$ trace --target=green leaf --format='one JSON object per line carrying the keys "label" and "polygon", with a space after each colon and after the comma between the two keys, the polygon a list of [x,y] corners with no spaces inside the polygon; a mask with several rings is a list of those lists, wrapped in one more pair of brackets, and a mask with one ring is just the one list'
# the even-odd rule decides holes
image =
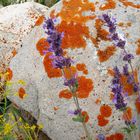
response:
{"label": "green leaf", "polygon": [[4,128],[2,124],[0,124],[0,132],[2,132]]}
{"label": "green leaf", "polygon": [[18,80],[18,84],[24,85],[25,87],[26,83],[24,80],[23,80]]}
{"label": "green leaf", "polygon": [[11,135],[7,135],[3,137],[3,140],[14,140],[14,137]]}
{"label": "green leaf", "polygon": [[10,86],[9,87],[13,85],[13,82],[7,81],[6,84],[6,86]]}
{"label": "green leaf", "polygon": [[13,113],[19,116],[20,116],[21,113],[20,110],[19,110],[12,106],[11,109]]}
{"label": "green leaf", "polygon": [[128,134],[132,133],[131,132],[131,129],[127,127],[125,127],[121,129],[125,130],[123,131],[126,132]]}
{"label": "green leaf", "polygon": [[72,118],[73,121],[78,122],[83,122],[84,120],[83,116],[82,118],[79,116],[75,117],[77,118]]}

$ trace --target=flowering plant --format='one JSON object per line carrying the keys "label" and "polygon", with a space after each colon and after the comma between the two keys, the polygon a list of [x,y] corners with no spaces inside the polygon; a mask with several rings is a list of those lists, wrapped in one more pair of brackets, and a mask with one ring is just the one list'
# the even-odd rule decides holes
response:
{"label": "flowering plant", "polygon": [[[101,18],[102,21],[106,24],[109,29],[109,33],[108,37],[113,43],[115,47],[119,48],[123,51],[124,57],[123,55],[123,60],[126,64],[123,67],[123,72],[121,72],[117,66],[113,68],[114,74],[114,76],[111,82],[111,86],[110,87],[113,94],[113,100],[112,100],[115,106],[116,110],[123,112],[123,116],[125,121],[126,127],[122,128],[126,132],[130,134],[137,130],[136,122],[137,123],[135,116],[134,115],[132,119],[131,117],[128,113],[129,107],[127,102],[129,98],[127,92],[125,91],[121,80],[122,76],[126,76],[128,84],[132,84],[133,86],[133,91],[136,95],[138,94],[139,95],[140,88],[139,87],[139,82],[136,81],[135,78],[133,67],[131,62],[134,57],[132,54],[127,52],[125,48],[126,42],[125,38],[124,38],[118,33],[117,32],[116,28],[117,23],[116,19],[111,17],[107,14],[103,14]],[[60,69],[61,69],[62,73],[64,77],[64,85],[68,87],[70,92],[72,93],[73,99],[76,106],[76,110],[74,111],[68,111],[69,115],[70,114],[77,116],[73,118],[73,121],[80,122],[81,122],[85,131],[86,137],[87,135],[88,140],[92,139],[90,135],[86,126],[86,121],[88,116],[86,112],[81,109],[80,107],[76,91],[77,91],[79,84],[77,78],[77,74],[71,74],[70,78],[65,77],[65,70],[63,69],[68,69],[69,73],[71,73],[71,69],[69,68],[73,65],[73,60],[70,58],[65,56],[65,55],[62,48],[61,47],[62,40],[65,34],[63,33],[58,32],[54,24],[56,19],[54,19],[48,18],[50,19],[46,19],[44,24],[43,27],[48,37],[47,38],[47,42],[49,43],[49,47],[48,50],[44,50],[44,54],[51,52],[50,60],[51,59],[52,60],[52,64],[53,68]],[[101,135],[98,135],[97,139],[102,140],[106,139],[104,135],[100,134]],[[130,66],[131,71],[130,73],[129,68]],[[116,137],[121,134],[116,134],[117,135]]]}

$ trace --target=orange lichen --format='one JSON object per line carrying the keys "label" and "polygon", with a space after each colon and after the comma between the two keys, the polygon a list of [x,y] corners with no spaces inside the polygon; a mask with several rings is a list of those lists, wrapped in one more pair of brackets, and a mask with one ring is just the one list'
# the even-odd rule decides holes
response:
{"label": "orange lichen", "polygon": [[123,112],[123,119],[126,121],[131,121],[132,117],[132,109],[129,107],[127,107],[126,111]]}
{"label": "orange lichen", "polygon": [[53,10],[50,12],[50,16],[52,19],[56,17],[55,12],[55,10]]}
{"label": "orange lichen", "polygon": [[104,29],[100,29],[99,31],[98,29],[98,37],[102,38],[101,39],[106,41],[110,39],[108,39],[109,32]]}
{"label": "orange lichen", "polygon": [[[93,90],[93,83],[91,79],[88,79],[83,76],[77,78],[78,82],[78,88],[76,92],[78,98],[87,98],[92,90]],[[71,92],[66,89],[61,91],[60,90],[59,97],[62,98],[70,99],[72,96]]]}
{"label": "orange lichen", "polygon": [[127,82],[124,86],[123,84],[123,88],[126,93],[128,93],[129,97],[131,95],[133,95],[133,85],[128,83]]}
{"label": "orange lichen", "polygon": [[129,27],[133,24],[131,22],[123,23],[125,22],[121,22],[117,24],[119,25],[117,26],[124,27]]}
{"label": "orange lichen", "polygon": [[65,34],[65,35],[62,42],[62,48],[73,48],[71,49],[78,48],[85,48],[86,46],[86,42],[84,38],[85,37],[91,39],[92,42],[95,43],[96,43],[96,40],[92,37],[90,35],[88,28],[85,23],[89,20],[94,19],[96,16],[92,14],[92,15],[87,16],[83,15],[83,12],[90,11],[95,11],[95,8],[93,3],[88,1],[89,0],[83,0],[85,1],[80,0],[72,1],[74,0],[70,0],[68,1],[64,0],[62,1],[63,5],[61,11],[57,14],[55,14],[55,11],[52,11],[51,14],[52,17],[56,17],[60,16],[62,20],[60,24],[57,27],[58,31],[66,33]]}
{"label": "orange lichen", "polygon": [[113,56],[116,50],[117,49],[113,46],[109,46],[104,50],[98,50],[97,54],[99,58],[100,63],[101,62],[104,62],[108,60],[111,56]]}
{"label": "orange lichen", "polygon": [[76,68],[73,66],[69,67],[71,68],[64,68],[64,74],[66,79],[69,79],[75,76],[76,72]]}
{"label": "orange lichen", "polygon": [[83,73],[83,74],[87,75],[88,74],[88,70],[84,70]]}
{"label": "orange lichen", "polygon": [[100,30],[102,26],[104,23],[101,19],[96,19],[95,24],[95,28],[98,30]]}
{"label": "orange lichen", "polygon": [[8,67],[7,72],[6,80],[9,81],[12,79],[13,75],[13,73],[11,69],[9,68]]}
{"label": "orange lichen", "polygon": [[[127,82],[127,76],[123,75],[121,75],[120,79],[121,85],[122,85],[125,92],[127,92],[130,97],[131,94],[132,96],[134,92],[133,89],[133,83],[131,84]],[[134,72],[134,77],[136,84],[138,81],[138,74],[136,70]]]}
{"label": "orange lichen", "polygon": [[46,42],[46,38],[42,38],[37,42],[36,47],[42,57],[44,55],[44,51],[47,51],[49,45],[47,41]]}
{"label": "orange lichen", "polygon": [[107,140],[115,140],[114,137],[114,135],[109,135],[111,136],[107,136],[106,139]]}
{"label": "orange lichen", "polygon": [[130,26],[133,24],[131,22],[127,22],[127,26],[131,27]]}
{"label": "orange lichen", "polygon": [[115,133],[117,134],[113,134],[111,135],[106,137],[106,140],[124,140],[124,135],[121,133]]}
{"label": "orange lichen", "polygon": [[100,10],[104,10],[113,9],[116,7],[116,4],[114,0],[105,0],[108,2],[104,4],[105,5],[100,6]]}
{"label": "orange lichen", "polygon": [[54,111],[56,111],[60,108],[55,106],[54,109]]}
{"label": "orange lichen", "polygon": [[114,69],[108,68],[108,73],[110,76],[114,76],[115,74],[113,70]]}
{"label": "orange lichen", "polygon": [[97,116],[98,121],[98,125],[101,127],[106,126],[109,122],[109,120],[105,119],[104,116],[100,115]]}
{"label": "orange lichen", "polygon": [[16,49],[14,48],[12,52],[13,56],[14,57],[17,53]]}
{"label": "orange lichen", "polygon": [[137,111],[138,114],[140,114],[140,99],[138,98],[137,97],[135,104]]}
{"label": "orange lichen", "polygon": [[127,7],[128,6],[135,8],[140,9],[140,4],[135,4],[132,2],[127,1],[129,0],[119,0],[122,4],[123,2],[123,5]]}
{"label": "orange lichen", "polygon": [[42,16],[40,16],[37,20],[35,24],[35,26],[39,26],[43,23],[44,19],[44,18],[43,14]]}
{"label": "orange lichen", "polygon": [[78,85],[77,94],[78,98],[87,98],[92,90],[93,90],[93,84],[92,80],[83,76],[79,77],[78,78]]}
{"label": "orange lichen", "polygon": [[110,93],[110,100],[112,101],[114,98],[114,94],[112,93]]}
{"label": "orange lichen", "polygon": [[49,78],[57,78],[62,76],[62,73],[60,69],[57,69],[52,66],[52,60],[50,59],[51,53],[47,53],[45,57],[44,58],[43,62],[45,69],[46,72]]}
{"label": "orange lichen", "polygon": [[82,113],[81,113],[84,118],[84,122],[87,123],[89,119],[89,116],[87,112],[86,111],[82,111]]}
{"label": "orange lichen", "polygon": [[138,39],[137,44],[138,48],[137,46],[136,53],[138,55],[140,55],[140,39]]}
{"label": "orange lichen", "polygon": [[110,106],[106,105],[102,105],[100,108],[100,112],[102,116],[106,117],[110,117],[112,114],[112,108]]}
{"label": "orange lichen", "polygon": [[71,99],[72,97],[72,93],[67,89],[60,91],[59,96],[59,98]]}
{"label": "orange lichen", "polygon": [[86,69],[86,65],[84,63],[80,64],[78,63],[76,66],[77,70],[80,71],[84,71]]}
{"label": "orange lichen", "polygon": [[78,48],[85,48],[86,46],[86,42],[84,38],[82,37],[84,36],[88,38],[90,38],[89,33],[88,27],[84,26],[83,25],[78,23],[74,24],[73,22],[67,23],[66,21],[62,21],[57,27],[57,30],[60,32],[64,32],[65,36],[64,34],[64,38],[63,38],[61,47],[65,49],[69,48],[73,49]]}
{"label": "orange lichen", "polygon": [[140,47],[138,47],[136,51],[136,54],[139,55],[140,55]]}
{"label": "orange lichen", "polygon": [[119,25],[117,26],[123,27],[125,25],[123,24],[125,23],[121,22],[117,24]]}
{"label": "orange lichen", "polygon": [[71,22],[82,23],[88,22],[87,21],[95,18],[95,15],[84,16],[83,13],[83,12],[90,11],[95,11],[95,7],[93,3],[88,1],[89,0],[84,0],[84,3],[82,0],[78,0],[74,1],[75,0],[68,0],[70,1],[63,0],[63,6],[59,14],[58,14],[61,18],[67,22]]}
{"label": "orange lichen", "polygon": [[110,39],[108,39],[109,32],[104,29],[102,29],[102,25],[104,24],[102,20],[100,19],[96,19],[95,23],[95,27],[97,31],[97,38],[96,42],[99,42],[99,38],[102,40],[106,41]]}
{"label": "orange lichen", "polygon": [[95,103],[98,104],[102,103],[101,102],[101,99],[99,98],[97,99],[96,99]]}
{"label": "orange lichen", "polygon": [[83,63],[79,64],[79,62],[76,66],[77,70],[80,71],[82,71],[86,76],[88,74],[88,70],[86,69],[86,65]]}
{"label": "orange lichen", "polygon": [[18,94],[21,99],[23,99],[25,97],[26,93],[24,88],[20,87],[18,91]]}

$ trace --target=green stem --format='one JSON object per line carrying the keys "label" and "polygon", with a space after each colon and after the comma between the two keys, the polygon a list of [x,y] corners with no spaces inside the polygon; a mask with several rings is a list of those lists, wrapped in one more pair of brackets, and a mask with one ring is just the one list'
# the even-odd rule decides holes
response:
{"label": "green stem", "polygon": [[7,106],[7,99],[5,94],[4,97],[4,108],[3,115],[5,115]]}
{"label": "green stem", "polygon": [[[81,110],[80,107],[77,95],[75,92],[75,89],[72,89],[75,87],[70,87],[69,85],[69,88],[72,93],[73,99],[77,109],[78,110]],[[92,140],[92,138],[91,138],[86,125],[84,121],[83,120],[82,125],[84,130],[87,138],[89,139],[87,140]],[[81,111],[80,111],[79,116],[82,121],[83,117],[81,113]],[[62,74],[65,78],[65,73],[63,68],[62,70]],[[68,68],[71,75],[72,78],[72,74],[70,68]]]}
{"label": "green stem", "polygon": [[[82,123],[86,136],[88,139],[89,140],[91,140],[91,138],[85,123],[84,120]],[[74,101],[78,111],[79,109],[80,111],[80,107],[76,93],[73,93],[73,98],[75,98]],[[83,117],[83,115],[82,117],[81,110],[79,114],[81,121]]]}

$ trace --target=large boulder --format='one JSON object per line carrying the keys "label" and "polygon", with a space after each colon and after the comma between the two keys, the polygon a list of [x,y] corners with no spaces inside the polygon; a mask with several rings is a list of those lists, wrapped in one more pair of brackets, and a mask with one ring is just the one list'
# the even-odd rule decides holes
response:
{"label": "large boulder", "polygon": [[10,61],[15,55],[22,46],[22,42],[24,37],[29,33],[31,32],[37,20],[42,14],[43,13],[47,12],[48,8],[40,4],[39,4],[32,2],[25,2],[27,3],[11,5],[0,9],[0,69],[7,67]]}
{"label": "large boulder", "polygon": [[[63,1],[50,8],[48,13],[46,13],[46,18],[50,17],[59,17],[56,23],[58,31],[64,32],[64,36],[62,46],[68,56],[70,56],[75,62],[74,67],[76,64],[79,77],[79,89],[78,94],[80,107],[84,110],[88,112],[89,118],[87,125],[88,129],[92,135],[93,139],[95,139],[96,135],[101,134],[110,135],[120,131],[125,125],[122,119],[122,113],[115,109],[115,107],[110,97],[111,90],[110,87],[112,77],[111,74],[111,70],[114,66],[118,66],[120,69],[125,64],[122,60],[123,56],[122,50],[118,48],[115,49],[107,38],[108,32],[101,27],[97,17],[103,13],[109,13],[118,19],[118,31],[123,33],[126,37],[127,41],[126,50],[134,54],[135,58],[132,62],[134,69],[139,67],[139,52],[138,47],[139,43],[138,41],[140,34],[139,24],[140,22],[140,13],[138,9],[137,3],[132,4],[119,1],[115,2],[112,0],[108,3],[96,0],[93,2],[78,0],[75,3],[75,0],[65,1]],[[17,81],[20,79],[24,80],[27,84],[22,86],[17,84],[11,89],[11,94],[9,98],[19,106],[30,112],[37,119],[39,124],[42,123],[44,126],[43,131],[47,133],[52,140],[83,140],[85,135],[82,128],[81,123],[72,122],[72,116],[68,114],[68,110],[74,110],[75,106],[73,100],[63,90],[67,88],[63,85],[64,81],[59,70],[54,70],[51,65],[49,56],[43,56],[40,48],[44,42],[46,36],[43,29],[43,25],[40,26],[36,26],[22,42],[22,47],[10,63],[10,67],[13,72],[13,76],[12,81]],[[100,111],[100,107],[104,105],[104,104],[111,107],[112,113],[103,119],[99,119]],[[130,98],[129,105],[133,110],[133,114],[136,114],[134,102],[135,102],[135,96],[131,95]],[[21,92],[21,87],[23,93],[28,95],[23,99],[19,93],[20,96],[15,96],[15,92]],[[133,93],[128,88],[129,95]]]}

